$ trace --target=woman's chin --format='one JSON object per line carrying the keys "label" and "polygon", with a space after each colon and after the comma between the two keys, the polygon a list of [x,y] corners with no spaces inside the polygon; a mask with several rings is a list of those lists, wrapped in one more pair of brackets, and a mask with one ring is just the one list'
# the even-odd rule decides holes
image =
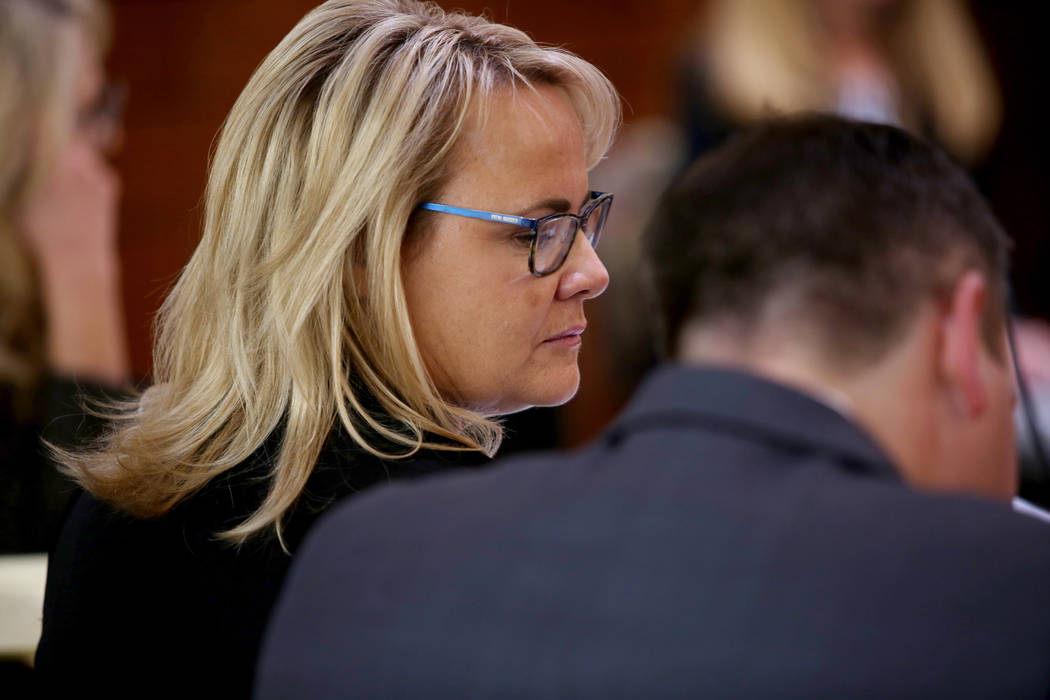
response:
{"label": "woman's chin", "polygon": [[571,400],[577,393],[580,383],[580,374],[577,367],[573,367],[571,371],[563,373],[565,376],[558,377],[556,381],[549,382],[542,390],[535,393],[531,405],[538,407],[549,407],[562,405]]}
{"label": "woman's chin", "polygon": [[580,383],[579,368],[574,365],[550,373],[540,381],[532,382],[515,391],[505,391],[500,395],[471,401],[457,400],[458,405],[468,408],[479,414],[489,418],[516,413],[535,407],[550,407],[562,405],[572,399],[577,393]]}

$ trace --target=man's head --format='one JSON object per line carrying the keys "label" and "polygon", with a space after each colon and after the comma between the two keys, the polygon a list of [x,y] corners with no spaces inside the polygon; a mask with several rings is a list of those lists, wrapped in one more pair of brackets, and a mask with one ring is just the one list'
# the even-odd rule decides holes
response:
{"label": "man's head", "polygon": [[1004,334],[1007,238],[966,174],[943,152],[896,128],[822,116],[774,120],[736,138],[695,165],[665,194],[644,243],[655,295],[661,311],[664,350],[675,358],[740,365],[812,388],[847,395],[859,421],[875,434],[913,484],[1005,495],[1014,486],[1013,445],[1010,418],[1013,395]]}

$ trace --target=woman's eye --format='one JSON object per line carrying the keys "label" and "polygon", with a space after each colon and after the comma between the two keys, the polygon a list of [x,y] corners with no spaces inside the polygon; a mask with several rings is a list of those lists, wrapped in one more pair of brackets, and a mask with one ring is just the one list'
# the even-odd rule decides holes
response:
{"label": "woman's eye", "polygon": [[533,237],[533,232],[528,229],[523,229],[514,234],[512,240],[517,243],[527,247],[531,245]]}

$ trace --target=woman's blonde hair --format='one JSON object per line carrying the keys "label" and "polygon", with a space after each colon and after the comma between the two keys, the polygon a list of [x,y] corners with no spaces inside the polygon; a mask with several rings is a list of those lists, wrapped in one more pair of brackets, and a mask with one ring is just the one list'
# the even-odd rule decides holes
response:
{"label": "woman's blonde hair", "polygon": [[81,57],[76,33],[81,32],[102,49],[108,38],[108,18],[102,5],[94,0],[0,0],[0,135],[0,256],[0,383],[12,386],[20,393],[32,389],[43,369],[44,331],[39,285],[33,264],[18,229],[18,216],[30,195],[46,175],[74,131],[76,116],[76,83]]}
{"label": "woman's blonde hair", "polygon": [[[785,113],[831,109],[828,62],[822,50],[825,38],[814,0],[720,0],[710,7],[702,28],[715,100],[736,120],[750,122],[769,115],[771,111]],[[902,127],[917,130],[927,118],[937,139],[959,158],[973,162],[989,148],[1000,126],[1001,104],[995,80],[970,17],[958,0],[903,0],[898,7],[888,8],[891,20],[886,45],[903,97]]]}
{"label": "woman's blonde hair", "polygon": [[606,152],[619,120],[619,100],[609,81],[594,67],[564,50],[539,46],[521,31],[412,0],[330,0],[307,14],[257,69],[227,118],[213,156],[201,242],[161,310],[155,349],[155,385],[121,412],[115,428],[98,451],[64,456],[78,480],[97,496],[138,517],[158,517],[217,476],[245,461],[276,430],[281,437],[265,500],[252,515],[220,536],[235,543],[272,526],[280,538],[282,516],[295,504],[336,421],[362,449],[383,458],[407,457],[422,448],[495,450],[502,435],[499,424],[444,400],[427,373],[410,325],[400,271],[402,244],[418,204],[434,196],[450,173],[452,152],[472,110],[506,88],[551,85],[561,88],[573,104],[583,127],[590,166]]}

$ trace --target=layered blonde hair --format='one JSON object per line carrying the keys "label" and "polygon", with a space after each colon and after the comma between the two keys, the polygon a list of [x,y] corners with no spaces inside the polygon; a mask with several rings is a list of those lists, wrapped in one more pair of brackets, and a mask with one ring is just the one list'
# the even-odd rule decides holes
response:
{"label": "layered blonde hair", "polygon": [[[779,113],[831,110],[828,59],[822,49],[826,42],[824,27],[819,23],[816,0],[718,0],[706,11],[700,31],[706,51],[714,99],[735,120],[748,123]],[[901,0],[898,7],[890,8],[886,48],[903,95],[902,126],[916,132],[927,118],[937,139],[960,159],[973,162],[986,152],[996,135],[1001,121],[1001,101],[993,73],[984,54],[971,19],[959,0]]]}
{"label": "layered blonde hair", "polygon": [[521,31],[412,0],[330,0],[309,13],[260,65],[229,114],[215,149],[206,197],[202,240],[160,312],[155,351],[154,386],[119,412],[115,428],[97,451],[63,456],[70,470],[94,495],[138,517],[158,517],[221,474],[242,463],[276,430],[281,438],[265,499],[254,513],[220,536],[237,543],[272,526],[280,538],[282,518],[302,492],[327,437],[338,423],[363,450],[388,459],[410,456],[421,448],[495,450],[501,438],[500,425],[443,398],[428,374],[410,325],[401,276],[402,244],[419,203],[434,197],[450,173],[454,148],[472,111],[505,90],[542,84],[560,87],[573,103],[583,128],[590,166],[607,150],[619,119],[619,100],[609,81],[593,66],[561,49],[540,47]]}
{"label": "layered blonde hair", "polygon": [[0,256],[0,383],[15,387],[17,395],[33,388],[43,370],[44,328],[39,286],[35,268],[18,228],[18,217],[29,197],[46,175],[74,132],[76,116],[76,84],[81,58],[77,32],[103,49],[108,41],[109,25],[104,6],[94,0],[0,0],[0,135]]}

